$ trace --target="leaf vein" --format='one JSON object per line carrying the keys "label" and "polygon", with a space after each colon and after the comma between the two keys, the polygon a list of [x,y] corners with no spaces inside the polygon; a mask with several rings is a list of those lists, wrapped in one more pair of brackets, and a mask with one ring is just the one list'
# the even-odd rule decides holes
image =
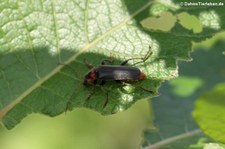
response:
{"label": "leaf vein", "polygon": [[[82,48],[79,51],[66,61],[65,60],[64,64],[68,64],[75,60],[78,56],[90,48],[94,46],[99,42],[114,32],[118,29],[125,25],[127,22],[144,10],[149,7],[150,4],[154,2],[150,1],[138,9],[134,13],[127,17],[121,22],[113,27],[109,30],[107,31],[92,42],[86,45]],[[38,88],[41,84],[60,71],[60,68],[61,70],[63,66],[58,66],[53,70],[47,74],[47,75],[40,79],[24,92],[22,93],[14,100],[2,109],[0,111],[0,118],[2,117],[17,104],[24,98],[31,93],[34,89]],[[52,10],[54,13],[53,4],[53,0],[52,1]],[[55,21],[57,20],[55,19],[54,19]],[[59,46],[58,49],[59,51]],[[53,16],[54,18],[54,15]],[[58,41],[58,38],[57,39]]]}
{"label": "leaf vein", "polygon": [[[32,58],[35,68],[35,74],[38,79],[40,79],[40,77],[36,61],[37,61],[35,57],[34,47],[32,43],[32,38],[30,34],[28,26],[26,20],[24,18],[23,14],[20,12],[20,9],[18,9],[18,12],[22,17],[23,15],[22,19],[22,21],[24,25],[26,30],[26,34],[28,41],[29,46],[32,54]],[[27,67],[29,67],[28,65]]]}
{"label": "leaf vein", "polygon": [[86,0],[85,7],[85,11],[84,16],[85,14],[84,19],[84,27],[86,42],[89,43],[90,42],[88,34],[88,12],[89,0]]}
{"label": "leaf vein", "polygon": [[58,57],[60,64],[62,62],[61,57],[60,51],[61,53],[60,49],[59,38],[59,36],[57,22],[55,8],[54,0],[51,1],[52,14],[54,29],[53,30],[55,35],[56,43],[56,48],[58,53]]}
{"label": "leaf vein", "polygon": [[[12,97],[12,93],[11,95],[10,92],[12,89],[11,89],[9,81],[8,81],[4,72],[4,71],[1,70],[1,75],[2,73],[3,78],[6,82],[9,93],[9,95],[7,96]],[[1,104],[2,106],[2,103]]]}
{"label": "leaf vein", "polygon": [[[49,88],[46,87],[42,85],[39,87],[44,90],[48,91],[52,94],[57,96],[63,99],[66,98],[58,94],[56,94],[56,92],[55,92]],[[57,93],[58,93],[59,92],[57,92]]]}

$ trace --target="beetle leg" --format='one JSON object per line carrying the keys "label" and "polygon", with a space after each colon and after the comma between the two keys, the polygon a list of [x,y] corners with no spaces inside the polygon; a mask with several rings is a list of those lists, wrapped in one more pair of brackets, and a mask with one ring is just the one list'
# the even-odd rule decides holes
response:
{"label": "beetle leg", "polygon": [[72,98],[74,97],[75,93],[73,93],[69,98],[66,104],[65,110],[66,111],[64,112],[71,111],[73,107],[72,106]]}
{"label": "beetle leg", "polygon": [[124,83],[120,80],[115,80],[115,82],[119,83],[117,84],[121,84]]}
{"label": "beetle leg", "polygon": [[94,68],[94,66],[92,64],[88,63],[88,62],[85,58],[84,60],[84,64],[90,69]]}
{"label": "beetle leg", "polygon": [[86,99],[87,102],[94,94],[95,92],[95,88],[94,86],[93,90]]}
{"label": "beetle leg", "polygon": [[152,94],[154,93],[154,91],[144,88],[141,86],[136,86],[138,87],[144,91],[145,91]]}
{"label": "beetle leg", "polygon": [[109,58],[111,59],[106,59],[102,60],[101,64],[104,65],[105,65],[106,62],[110,63],[111,64],[112,64],[114,60],[112,59],[114,58]]}
{"label": "beetle leg", "polygon": [[128,62],[130,60],[135,59],[133,58],[123,61],[120,65],[126,65]]}
{"label": "beetle leg", "polygon": [[103,107],[104,109],[108,103],[109,100],[108,95],[108,91],[106,94],[106,97]]}
{"label": "beetle leg", "polygon": [[94,80],[93,84],[96,85],[97,84],[97,80],[98,79]]}
{"label": "beetle leg", "polygon": [[101,80],[100,85],[103,85],[107,82],[105,80]]}
{"label": "beetle leg", "polygon": [[[135,87],[138,87],[144,91],[145,91],[149,93],[154,94],[155,92],[151,90],[150,90],[138,85],[135,85]],[[120,80],[116,80],[116,82],[121,84],[121,85],[125,86],[129,85],[129,84]]]}
{"label": "beetle leg", "polygon": [[115,80],[117,83],[123,86],[126,86],[128,84],[124,82],[125,81],[119,80]]}

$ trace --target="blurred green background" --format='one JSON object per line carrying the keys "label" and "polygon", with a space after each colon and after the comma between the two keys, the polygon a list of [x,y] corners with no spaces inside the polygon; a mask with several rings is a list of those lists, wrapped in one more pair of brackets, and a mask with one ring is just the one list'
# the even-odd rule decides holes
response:
{"label": "blurred green background", "polygon": [[[103,116],[96,112],[86,109],[77,109],[71,112],[64,113],[59,116],[52,118],[42,115],[36,114],[32,114],[25,118],[21,123],[11,130],[8,130],[1,125],[0,126],[0,149],[63,149],[61,148],[71,149],[139,149],[143,141],[143,132],[144,130],[153,128],[152,123],[152,113],[151,106],[148,99],[144,99],[139,101],[126,111],[109,116]],[[220,39],[225,39],[225,33],[220,33],[211,39],[201,43],[194,44],[194,48],[210,48]],[[168,89],[177,94],[182,95],[193,93],[202,83],[195,80],[193,81],[197,87],[193,90],[191,89],[186,92],[182,92],[184,89],[177,87]],[[178,84],[182,87],[187,81],[177,80],[170,83]],[[189,23],[194,21],[190,18]],[[157,26],[161,23],[159,21]],[[155,98],[151,100],[158,100]]]}
{"label": "blurred green background", "polygon": [[147,100],[142,100],[137,103],[128,110],[120,113],[109,116],[103,116],[96,112],[86,109],[77,109],[72,112],[68,112],[61,115],[57,117],[52,118],[37,114],[32,114],[27,117],[18,125],[14,129],[10,130],[6,130],[6,128],[0,127],[0,149],[60,149],[64,148],[69,149],[74,149],[78,148],[87,149],[135,149],[140,148],[142,141],[142,134],[144,129],[150,127],[150,114],[149,105]]}

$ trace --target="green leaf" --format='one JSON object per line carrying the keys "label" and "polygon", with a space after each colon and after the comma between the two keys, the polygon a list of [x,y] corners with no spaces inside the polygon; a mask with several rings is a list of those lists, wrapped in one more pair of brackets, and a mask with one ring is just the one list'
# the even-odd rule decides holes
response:
{"label": "green leaf", "polygon": [[[178,76],[177,65],[177,59],[190,60],[189,53],[193,39],[190,35],[188,30],[177,24],[171,31],[167,33],[151,31],[144,31],[139,22],[148,16],[148,9],[152,7],[153,2],[146,0],[127,1],[93,0],[86,1],[80,0],[74,1],[70,0],[60,1],[47,0],[37,1],[33,0],[25,1],[18,0],[12,1],[6,0],[0,4],[0,14],[1,18],[0,27],[0,107],[0,117],[7,128],[12,128],[22,120],[27,115],[31,113],[40,113],[52,116],[56,116],[68,110],[83,107],[89,108],[104,114],[110,114],[125,110],[138,100],[147,97],[152,97],[157,95],[157,90],[163,80],[167,80]],[[84,58],[96,66],[104,59],[111,57],[115,58],[115,64],[120,64],[123,60],[134,57],[143,57],[149,50],[150,45],[153,53],[151,57],[143,64],[136,65],[148,76],[146,80],[137,82],[125,87],[118,85],[113,82],[107,83],[104,87],[96,86],[93,96],[89,97],[93,92],[93,87],[85,87],[81,84],[83,80],[82,76],[88,71],[83,62]],[[209,34],[202,34],[193,38],[201,40],[211,36],[220,30],[213,29]],[[138,87],[138,85],[153,91],[156,94],[149,94]],[[103,106],[105,102],[107,92],[109,95],[109,101],[106,107]]]}
{"label": "green leaf", "polygon": [[209,143],[205,145],[204,148],[205,149],[213,149],[211,148],[216,149],[224,149],[224,145],[223,145],[216,143]]}
{"label": "green leaf", "polygon": [[225,143],[225,134],[224,130],[225,130],[224,124],[225,118],[225,109],[224,111],[225,103],[225,91],[224,93],[225,87],[225,83],[221,83],[216,86],[215,87],[213,90],[202,95],[197,99],[194,112],[193,111],[193,115],[195,119],[199,125],[203,132],[214,139],[223,143]]}
{"label": "green leaf", "polygon": [[202,78],[192,77],[184,76],[180,76],[180,77],[170,81],[170,83],[169,81],[170,85],[175,89],[173,89],[173,93],[177,95],[177,96],[181,96],[183,97],[192,95],[198,88],[202,86],[203,82],[201,79]]}
{"label": "green leaf", "polygon": [[[172,148],[177,148],[181,149],[194,148],[199,141],[206,137],[201,132],[192,117],[192,112],[194,108],[195,99],[203,93],[201,92],[206,92],[212,88],[220,82],[224,82],[225,78],[224,73],[224,66],[225,62],[224,55],[221,54],[224,48],[225,44],[224,42],[220,41],[211,49],[195,49],[195,51],[192,55],[194,61],[187,63],[179,63],[179,69],[180,77],[170,81],[166,83],[161,87],[159,91],[161,95],[152,101],[152,107],[155,113],[154,118],[155,125],[156,129],[152,130],[145,131],[145,143],[144,145],[150,148],[159,147],[163,149]],[[207,115],[213,115],[213,111],[218,112],[220,111],[214,110],[208,106],[202,104],[202,108],[207,109],[211,114],[202,111],[200,118],[209,118],[205,122],[201,121],[201,123],[209,124],[215,121]],[[185,94],[185,96],[181,96],[183,92],[180,92],[181,88],[187,91],[191,91],[193,94]],[[208,142],[216,142],[211,139],[207,139],[199,148],[203,148],[203,145]],[[195,82],[201,82],[202,85],[197,87]],[[218,123],[223,117],[217,117]],[[215,100],[217,95],[214,94],[214,98],[209,100]],[[218,131],[222,131],[223,130],[215,126]],[[190,88],[189,84],[193,84],[192,89]],[[214,106],[213,101],[212,101],[210,106]],[[190,83],[186,84],[187,79]],[[211,127],[215,127],[212,124]]]}

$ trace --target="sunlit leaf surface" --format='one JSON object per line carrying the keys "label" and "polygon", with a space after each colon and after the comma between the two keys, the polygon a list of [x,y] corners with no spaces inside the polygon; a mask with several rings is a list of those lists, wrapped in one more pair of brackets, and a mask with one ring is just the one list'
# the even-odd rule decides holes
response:
{"label": "sunlit leaf surface", "polygon": [[[151,15],[153,2],[148,0],[138,1],[122,1],[118,0],[114,1],[106,0],[69,0],[59,1],[47,0],[39,1],[31,0],[27,1],[15,0],[16,1],[5,0],[0,3],[0,85],[0,116],[4,125],[8,128],[12,128],[22,120],[27,115],[31,113],[41,113],[51,116],[55,116],[68,110],[81,107],[89,108],[104,114],[110,114],[125,110],[138,100],[147,97],[152,97],[157,95],[157,90],[163,80],[167,80],[178,76],[177,64],[177,60],[190,60],[189,54],[192,40],[199,41],[211,36],[219,29],[212,28],[205,31],[201,34],[195,35],[176,22],[170,32],[161,32],[144,30],[138,22]],[[88,70],[83,62],[84,58],[95,66],[99,65],[102,60],[110,57],[114,58],[114,64],[119,64],[126,59],[134,57],[144,57],[149,50],[149,45],[153,54],[145,63],[141,63],[136,66],[142,70],[147,76],[145,80],[134,82],[130,85],[124,87],[114,82],[109,82],[104,86],[88,87],[82,86],[83,76]],[[162,10],[177,10],[179,7],[172,9],[170,5],[165,5]],[[141,89],[139,85],[154,92],[149,93]],[[107,93],[109,98],[108,104],[104,107],[106,101]],[[131,61],[130,65],[138,61]]]}

